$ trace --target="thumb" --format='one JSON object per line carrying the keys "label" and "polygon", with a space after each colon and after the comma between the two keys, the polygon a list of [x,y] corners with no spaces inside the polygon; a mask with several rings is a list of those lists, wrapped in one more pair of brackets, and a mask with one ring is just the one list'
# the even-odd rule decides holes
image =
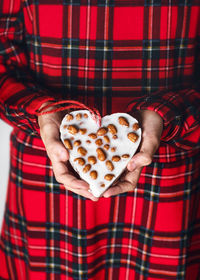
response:
{"label": "thumb", "polygon": [[135,155],[133,157],[130,161],[127,166],[127,168],[130,172],[138,168],[140,168],[144,166],[146,166],[150,164],[151,164],[152,160],[152,156],[149,154],[145,152],[141,151],[139,152]]}

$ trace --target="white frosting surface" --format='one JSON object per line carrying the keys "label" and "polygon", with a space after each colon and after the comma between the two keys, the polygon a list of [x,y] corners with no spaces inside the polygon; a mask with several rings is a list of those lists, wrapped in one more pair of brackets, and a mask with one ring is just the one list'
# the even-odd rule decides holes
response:
{"label": "white frosting surface", "polygon": [[[90,186],[90,190],[95,197],[100,197],[105,190],[115,181],[124,170],[132,157],[135,153],[140,143],[141,139],[141,129],[133,130],[133,125],[138,122],[137,120],[128,114],[124,113],[117,113],[103,117],[101,121],[101,127],[106,127],[110,124],[113,124],[117,129],[117,139],[113,139],[113,135],[109,131],[105,134],[110,138],[110,143],[106,143],[102,135],[97,137],[102,140],[104,145],[98,146],[94,143],[97,139],[91,139],[88,135],[91,133],[97,133],[99,126],[95,120],[93,120],[90,112],[86,110],[80,110],[78,111],[74,111],[69,114],[73,116],[73,119],[69,121],[67,120],[66,115],[63,119],[60,127],[61,139],[64,142],[65,139],[69,139],[74,149],[69,150],[70,156],[69,160],[72,166],[82,179],[86,181]],[[97,163],[93,165],[90,170],[86,173],[83,172],[83,169],[86,164],[88,164],[88,156],[95,156],[97,159]],[[80,129],[86,128],[87,130],[86,134],[82,134],[79,132],[73,135],[67,129],[68,125],[73,125]],[[98,160],[96,149],[98,148],[102,148],[106,155],[106,160],[102,161]],[[134,132],[138,137],[137,141],[134,144],[126,135],[131,132]],[[129,127],[119,124],[118,117],[123,117],[129,122]],[[79,147],[83,147],[87,150],[87,154],[85,156],[81,156],[77,151]],[[113,163],[114,169],[113,171],[109,171],[105,163],[108,159]],[[91,178],[90,173],[93,169],[97,171],[98,176],[95,180]],[[104,176],[107,174],[113,174],[115,175],[111,181],[104,180]],[[83,166],[78,163],[75,159],[82,157],[85,161],[85,165]],[[72,144],[77,140],[81,140],[81,146],[76,147]],[[112,161],[112,159],[113,156],[120,156],[120,161],[116,162]],[[106,144],[109,144],[110,146],[109,150],[106,150],[102,147]],[[82,118],[79,120],[75,119],[77,114],[81,114]],[[121,158],[123,154],[128,154],[131,156],[128,158]],[[116,148],[115,152],[111,151],[112,147]],[[88,118],[84,118],[84,114],[88,114]],[[91,143],[88,143],[87,140],[90,140]],[[105,184],[104,188],[101,184]]]}

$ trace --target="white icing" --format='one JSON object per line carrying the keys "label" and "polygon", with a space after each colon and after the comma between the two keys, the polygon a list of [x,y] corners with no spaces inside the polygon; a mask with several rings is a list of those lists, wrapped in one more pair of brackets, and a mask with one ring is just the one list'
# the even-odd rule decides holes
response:
{"label": "white icing", "polygon": [[[65,115],[60,126],[61,138],[64,144],[64,139],[74,138],[71,142],[74,149],[70,150],[69,149],[70,157],[69,161],[74,169],[80,176],[84,180],[90,185],[90,190],[95,197],[100,197],[105,190],[109,188],[112,184],[120,175],[124,170],[132,157],[135,153],[140,143],[141,139],[141,130],[140,128],[135,131],[132,129],[133,124],[137,123],[137,120],[128,114],[124,113],[117,113],[103,117],[101,121],[101,127],[106,127],[110,124],[114,124],[117,129],[117,139],[112,139],[113,135],[108,131],[106,135],[110,138],[110,143],[106,143],[102,136],[97,136],[103,140],[103,145],[99,147],[102,148],[106,144],[111,145],[108,151],[104,149],[104,151],[106,154],[106,160],[102,161],[98,160],[96,150],[99,146],[95,144],[96,139],[92,139],[87,135],[91,133],[96,133],[100,126],[92,119],[90,111],[84,110],[80,110],[78,111],[74,111],[70,113],[74,118],[68,122]],[[73,160],[79,157],[85,158],[86,164],[89,162],[87,160],[89,156],[95,156],[97,159],[97,163],[93,165],[89,172],[85,173],[82,171],[85,165],[83,167]],[[87,129],[87,133],[83,135],[79,132],[77,134],[73,135],[69,133],[66,127],[68,125],[74,125],[80,129],[85,128]],[[135,132],[138,136],[138,140],[134,143],[127,138],[127,134],[131,132]],[[82,156],[76,151],[80,146],[85,148],[87,151],[87,156]],[[119,124],[118,119],[120,117],[124,117],[129,123],[129,127]],[[113,172],[108,170],[105,163],[108,160],[112,161],[114,168]],[[98,173],[98,178],[94,181],[90,176],[90,172],[95,169]],[[113,174],[116,176],[110,181],[106,181],[103,177],[107,174]],[[121,159],[119,162],[113,162],[112,158],[115,154],[121,157]],[[77,147],[74,147],[73,144],[77,140],[81,140],[81,145]],[[82,118],[78,121],[75,116],[79,113],[82,113]],[[122,158],[122,154],[128,154],[131,156],[128,158]],[[111,152],[111,147],[116,147],[116,152]],[[84,113],[88,115],[88,118],[83,117]],[[91,143],[86,143],[87,139],[91,141]],[[105,183],[105,188],[100,186]]]}

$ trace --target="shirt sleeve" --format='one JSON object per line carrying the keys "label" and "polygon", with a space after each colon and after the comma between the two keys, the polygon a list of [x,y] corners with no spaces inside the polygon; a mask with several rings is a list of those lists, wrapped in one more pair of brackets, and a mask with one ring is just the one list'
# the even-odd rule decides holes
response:
{"label": "shirt sleeve", "polygon": [[36,112],[45,101],[54,101],[54,98],[48,90],[44,89],[40,85],[35,83],[28,69],[28,59],[26,53],[23,34],[24,34],[23,25],[23,13],[21,9],[21,0],[7,0],[1,2],[0,9],[0,117],[5,121],[12,126],[16,126],[30,133],[37,132],[39,128],[37,123]]}
{"label": "shirt sleeve", "polygon": [[180,148],[188,150],[192,149],[200,144],[200,92],[197,85],[197,88],[187,89],[181,90],[176,92],[172,91],[161,92],[157,92],[152,95],[145,98],[138,99],[138,100],[130,103],[128,107],[128,111],[143,110],[151,110],[156,112],[162,117],[164,124],[163,134],[162,135],[161,140],[170,144],[175,145]]}

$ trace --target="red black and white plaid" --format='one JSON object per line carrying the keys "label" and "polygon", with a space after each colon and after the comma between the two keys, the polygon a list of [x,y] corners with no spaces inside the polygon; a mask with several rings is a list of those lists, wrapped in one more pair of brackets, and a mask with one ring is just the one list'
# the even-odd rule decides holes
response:
{"label": "red black and white plaid", "polygon": [[[0,0],[0,104],[1,118],[14,127],[11,137],[11,164],[5,215],[0,242],[0,279],[13,280],[50,280],[82,279],[105,280],[151,280],[155,279],[174,280],[200,280],[200,274],[200,140],[200,88],[199,84],[200,64],[200,0],[195,0]],[[154,157],[153,163],[143,170],[136,191],[109,198],[102,198],[97,202],[93,202],[64,189],[54,178],[51,164],[41,140],[35,112],[45,100],[55,100],[70,99],[82,101],[88,106],[97,107],[103,115],[119,111],[128,112],[139,109],[155,110],[164,119],[164,128],[161,145]]]}

